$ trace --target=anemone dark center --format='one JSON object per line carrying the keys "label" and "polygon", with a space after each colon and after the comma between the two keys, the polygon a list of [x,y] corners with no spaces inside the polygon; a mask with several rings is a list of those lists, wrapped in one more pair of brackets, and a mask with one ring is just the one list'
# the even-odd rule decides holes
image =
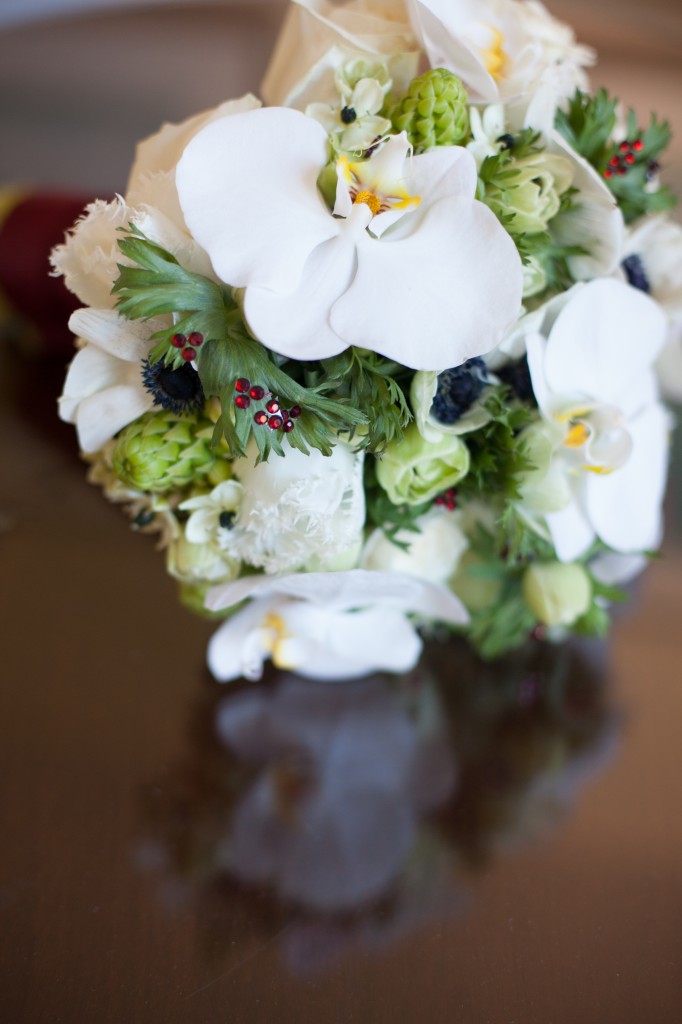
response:
{"label": "anemone dark center", "polygon": [[622,261],[622,267],[631,286],[640,290],[648,294],[651,290],[650,282],[646,273],[642,259],[638,254],[631,254]]}
{"label": "anemone dark center", "polygon": [[439,375],[436,394],[433,399],[431,413],[442,424],[454,424],[471,407],[481,394],[486,384],[487,378],[485,363],[480,357],[475,357],[457,367],[446,370]]}
{"label": "anemone dark center", "polygon": [[199,375],[188,362],[175,369],[160,361],[152,365],[145,360],[142,366],[142,376],[145,389],[153,396],[154,404],[179,415],[193,411],[203,406],[205,399]]}
{"label": "anemone dark center", "polygon": [[352,124],[357,118],[357,114],[354,108],[345,105],[341,112],[341,119],[344,124]]}
{"label": "anemone dark center", "polygon": [[537,405],[533,389],[527,358],[525,354],[520,360],[510,363],[495,371],[500,380],[509,387],[516,397],[525,402],[533,405]]}

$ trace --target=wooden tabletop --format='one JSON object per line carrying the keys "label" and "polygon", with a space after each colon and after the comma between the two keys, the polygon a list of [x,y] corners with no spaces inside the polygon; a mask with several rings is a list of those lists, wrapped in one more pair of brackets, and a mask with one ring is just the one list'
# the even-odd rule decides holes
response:
{"label": "wooden tabletop", "polygon": [[[495,668],[481,666],[458,644],[432,644],[418,672],[395,684],[380,679],[333,689],[272,677],[261,686],[227,688],[210,681],[202,661],[211,626],[182,609],[151,538],[131,532],[120,512],[87,484],[72,430],[54,416],[63,368],[59,360],[29,359],[5,348],[0,361],[0,631],[0,804],[4,817],[0,858],[1,972],[0,1019],[11,1024],[252,1024],[333,1022],[473,1024],[677,1024],[682,1018],[681,630],[682,588],[681,470],[674,466],[664,557],[651,566],[615,625],[609,646],[527,651]],[[15,29],[0,36],[0,175],[104,195],[123,187],[134,141],[164,118],[178,118],[257,84],[282,5],[230,5],[230,9],[129,13]],[[659,37],[660,52],[611,49],[598,77],[673,117],[680,98],[680,68]],[[679,148],[668,171],[682,185]],[[626,4],[624,21],[644,8]],[[672,8],[651,8],[674,22]]]}

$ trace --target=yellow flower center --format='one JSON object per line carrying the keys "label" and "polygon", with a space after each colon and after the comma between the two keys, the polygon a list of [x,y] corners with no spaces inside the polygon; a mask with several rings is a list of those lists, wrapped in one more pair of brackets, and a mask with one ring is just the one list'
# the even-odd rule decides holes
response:
{"label": "yellow flower center", "polygon": [[354,204],[366,204],[375,217],[380,211],[381,207],[381,199],[373,193],[367,190],[363,190],[358,192],[354,199]]}
{"label": "yellow flower center", "polygon": [[486,69],[491,76],[498,82],[502,76],[508,59],[507,55],[503,49],[504,38],[501,32],[490,25],[490,31],[492,36],[492,40],[488,48],[483,51],[483,57]]}
{"label": "yellow flower center", "polygon": [[281,617],[273,613],[268,613],[264,620],[263,626],[265,630],[269,632],[270,636],[265,642],[266,649],[270,652],[273,664],[278,668],[283,669],[293,669],[297,667],[289,662],[285,655],[285,649],[286,642],[289,638],[286,631],[285,623]]}
{"label": "yellow flower center", "polygon": [[589,437],[589,431],[583,422],[576,422],[569,430],[564,440],[564,445],[569,448],[578,448],[582,446]]}

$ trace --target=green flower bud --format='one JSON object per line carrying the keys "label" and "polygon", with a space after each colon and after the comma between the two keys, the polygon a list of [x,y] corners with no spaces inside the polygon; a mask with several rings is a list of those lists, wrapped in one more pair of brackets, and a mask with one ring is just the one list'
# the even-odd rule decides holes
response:
{"label": "green flower bud", "polygon": [[523,577],[522,586],[523,597],[529,607],[543,624],[550,626],[570,626],[588,610],[591,600],[591,582],[584,568],[576,563],[549,562],[532,564],[526,571]]}
{"label": "green flower bud", "polygon": [[112,465],[118,478],[133,489],[151,492],[164,492],[183,487],[217,470],[216,464],[220,461],[211,446],[214,425],[203,416],[178,416],[168,411],[148,413],[125,428],[116,440],[112,455]]}
{"label": "green flower bud", "polygon": [[463,555],[458,565],[456,574],[450,581],[451,588],[470,612],[482,611],[492,606],[499,597],[502,585],[502,580],[479,571],[486,566],[484,562],[474,551],[468,550]]}
{"label": "green flower bud", "polygon": [[222,620],[232,613],[232,609],[217,611],[210,611],[205,606],[205,598],[210,588],[216,584],[208,583],[192,584],[180,581],[178,588],[178,594],[181,604],[190,611],[195,614],[211,620]]}
{"label": "green flower bud", "polygon": [[436,441],[427,441],[420,433],[416,425],[412,423],[405,432],[401,440],[392,442],[378,461],[376,470],[378,482],[394,504],[421,504],[434,498],[440,493],[456,485],[468,473],[470,460],[468,448],[457,435],[445,435]]}
{"label": "green flower bud", "polygon": [[540,233],[545,231],[550,221],[559,213],[562,195],[570,188],[573,178],[573,172],[568,159],[541,151],[512,161],[509,167],[504,188],[496,184],[486,184],[484,202],[497,216],[514,217],[504,224],[511,235]]}
{"label": "green flower bud", "polygon": [[412,80],[407,92],[390,111],[389,115],[396,133],[405,131],[416,153],[423,152],[436,146],[460,145],[465,143],[469,136],[469,118],[467,109],[468,95],[459,78],[443,68],[436,68]]}

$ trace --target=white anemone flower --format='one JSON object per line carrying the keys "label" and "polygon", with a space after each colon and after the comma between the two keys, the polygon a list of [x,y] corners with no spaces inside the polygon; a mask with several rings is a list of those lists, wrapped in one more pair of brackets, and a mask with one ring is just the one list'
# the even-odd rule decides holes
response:
{"label": "white anemone flower", "polygon": [[593,51],[576,43],[572,30],[552,17],[540,3],[523,0],[410,0],[415,29],[421,37],[432,67],[444,67],[458,75],[469,90],[474,102],[509,101],[518,97],[531,94],[548,78],[560,85],[566,97],[579,86],[585,88],[588,84],[583,68],[594,63]]}
{"label": "white anemone flower", "polygon": [[682,227],[665,215],[658,214],[641,218],[629,227],[626,234],[621,265],[622,272],[630,284],[647,292],[659,303],[672,323],[682,319]]}
{"label": "white anemone flower", "polygon": [[232,529],[222,532],[221,545],[236,557],[270,574],[307,569],[333,570],[355,566],[360,551],[365,518],[365,503],[363,481],[363,455],[338,442],[328,458],[314,449],[307,455],[285,443],[285,458],[272,457],[267,461],[258,462],[258,449],[252,440],[245,457],[233,461],[232,470],[239,483],[241,501]]}
{"label": "white anemone flower", "polygon": [[345,88],[341,76],[337,76],[342,94],[342,104],[335,105],[318,103],[309,104],[305,111],[306,115],[317,120],[334,139],[339,149],[348,152],[361,152],[368,149],[375,140],[391,131],[392,125],[390,120],[378,115],[385,102],[385,95],[391,83],[390,79],[383,85],[377,78],[365,77],[359,80],[352,90]]}
{"label": "white anemone flower", "polygon": [[341,157],[334,215],[326,209],[315,183],[326,162],[327,135],[318,123],[289,108],[267,108],[213,122],[192,140],[178,165],[176,179],[185,219],[196,240],[208,251],[219,278],[234,287],[245,289],[242,309],[252,333],[273,351],[300,360],[327,358],[357,344],[415,369],[443,370],[494,348],[519,313],[522,287],[522,264],[513,241],[489,209],[475,199],[477,177],[474,159],[463,147],[441,147],[407,161],[410,148],[405,134],[391,137],[369,160],[352,163]]}
{"label": "white anemone flower", "polygon": [[153,397],[144,387],[140,366],[155,343],[150,339],[155,332],[168,326],[166,320],[128,321],[109,309],[81,309],[73,313],[68,325],[83,343],[70,365],[59,402],[59,415],[62,420],[75,424],[81,449],[87,453],[95,452],[127,425],[153,408]]}
{"label": "white anemone flower", "polygon": [[657,304],[639,291],[613,279],[602,279],[575,287],[547,306],[526,340],[529,367],[535,396],[554,445],[549,471],[562,475],[568,501],[562,508],[544,515],[559,559],[569,563],[584,554],[598,537],[615,552],[630,553],[656,548],[661,536],[661,508],[667,469],[669,418],[658,397],[653,365],[665,339],[665,317]]}
{"label": "white anemone flower", "polygon": [[363,676],[376,671],[408,672],[418,661],[423,644],[407,614],[460,625],[469,621],[462,603],[446,588],[406,574],[355,569],[343,572],[305,573],[274,577],[250,576],[210,589],[205,604],[210,611],[229,609],[250,598],[250,602],[227,620],[213,636],[208,647],[208,666],[217,680],[226,681],[239,678],[260,679],[266,659],[271,658],[275,666],[309,677],[331,681]]}
{"label": "white anemone flower", "polygon": [[220,483],[209,493],[194,496],[182,502],[179,507],[183,511],[191,512],[185,527],[185,535],[192,544],[212,544],[219,548],[229,547],[229,534],[234,525],[234,521],[242,500],[243,488],[237,481],[230,479]]}

